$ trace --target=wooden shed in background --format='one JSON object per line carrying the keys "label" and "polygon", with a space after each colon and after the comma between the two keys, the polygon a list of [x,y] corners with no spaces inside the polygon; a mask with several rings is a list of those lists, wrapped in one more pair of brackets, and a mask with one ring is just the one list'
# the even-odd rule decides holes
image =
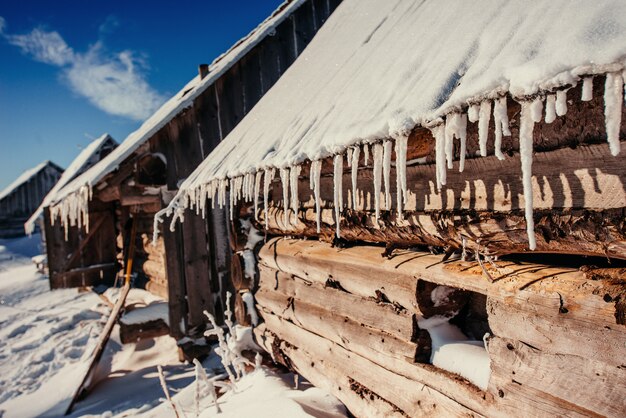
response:
{"label": "wooden shed in background", "polygon": [[230,206],[242,227],[235,236],[238,243],[256,242],[263,229],[267,238],[259,253],[252,288],[261,322],[254,330],[257,342],[277,361],[340,398],[355,416],[620,416],[626,412],[626,184],[624,85],[626,30],[612,25],[616,16],[626,19],[626,5],[620,2],[574,4],[565,0],[530,5],[511,2],[478,9],[474,4],[449,1],[409,1],[345,0],[289,71],[186,180],[168,207],[184,231],[190,212],[213,204]]}
{"label": "wooden shed in background", "polygon": [[45,161],[35,167],[26,171],[3,190],[0,193],[0,238],[4,238],[15,237],[24,235],[24,231],[23,227],[24,223],[37,209],[46,195],[55,185],[63,173],[63,169],[51,161]]}
{"label": "wooden shed in background", "polygon": [[[122,260],[128,249],[132,220],[136,223],[135,284],[168,300],[170,333],[174,337],[200,337],[206,326],[205,309],[222,321],[226,292],[234,288],[231,278],[231,233],[226,210],[207,207],[205,217],[190,212],[184,227],[171,232],[168,227],[155,246],[151,245],[154,215],[169,203],[181,183],[239,122],[284,73],[304,49],[338,4],[339,0],[289,0],[284,3],[264,22],[209,65],[201,65],[197,76],[163,106],[106,158],[63,188],[47,208],[46,227],[55,237],[48,246],[51,287],[89,286],[108,281],[120,270]],[[77,262],[80,268],[68,270],[58,268],[69,258]],[[69,225],[69,239],[63,240],[64,225]]]}

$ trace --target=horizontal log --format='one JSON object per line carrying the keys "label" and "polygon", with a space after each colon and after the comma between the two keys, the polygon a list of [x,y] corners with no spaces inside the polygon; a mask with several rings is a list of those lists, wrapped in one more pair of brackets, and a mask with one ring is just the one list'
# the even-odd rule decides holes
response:
{"label": "horizontal log", "polygon": [[133,343],[143,339],[153,338],[169,334],[169,327],[162,319],[158,319],[139,324],[126,324],[120,320],[120,339],[123,344]]}
{"label": "horizontal log", "polygon": [[542,415],[553,416],[566,414],[570,416],[594,416],[623,417],[626,410],[626,368],[609,366],[603,363],[581,357],[543,352],[518,341],[494,337],[488,341],[489,354],[492,359],[492,377],[490,383],[490,391],[501,394],[501,403],[507,406],[511,412],[517,415],[535,416],[537,410],[542,411]]}
{"label": "horizontal log", "polygon": [[[373,213],[346,211],[341,220],[341,238],[348,241],[390,244],[405,248],[417,245],[430,245],[440,247],[450,246],[459,249],[465,244],[466,249],[473,252],[478,251],[484,254],[501,255],[529,252],[524,213],[518,210],[506,213],[466,211],[459,210],[427,213],[406,213],[400,220],[395,213],[382,213],[383,222],[377,223]],[[572,210],[563,211],[555,210],[535,211],[534,216],[537,246],[534,253],[553,253],[608,257],[626,260],[626,233],[623,222],[626,212],[622,208],[602,211]],[[267,223],[267,233],[271,235],[311,237],[328,242],[334,242],[336,231],[334,209],[321,210],[321,223],[320,234],[317,230],[315,210],[311,209],[299,211],[296,225],[284,226],[284,212],[282,208],[270,207],[265,218],[266,212],[261,215],[263,225]]]}
{"label": "horizontal log", "polygon": [[368,388],[382,398],[395,405],[408,416],[446,416],[477,416],[480,415],[438,391],[434,389],[425,382],[417,384],[412,380],[392,372],[372,362],[357,354],[353,353],[330,341],[305,330],[291,323],[268,313],[265,318],[267,328],[298,351],[303,351],[308,354],[308,361],[316,363],[321,362],[335,370],[335,375],[344,376]]}
{"label": "horizontal log", "polygon": [[283,351],[288,358],[289,364],[284,365],[290,366],[312,383],[317,387],[326,389],[335,395],[350,411],[355,416],[367,418],[382,417],[405,418],[406,416],[398,408],[374,393],[365,391],[349,378],[336,372],[335,368],[325,362],[315,362],[305,353],[282,341],[270,331],[266,330],[265,323],[254,329],[255,340],[271,355],[275,352],[281,356]]}
{"label": "horizontal log", "polygon": [[[352,207],[351,174],[344,170],[342,189],[346,205],[341,222],[342,237],[349,240],[376,242],[390,242],[406,246],[420,244],[461,247],[463,236],[469,248],[490,251],[497,255],[529,251],[523,210],[525,204],[521,181],[519,153],[502,161],[493,156],[467,160],[464,172],[449,171],[445,189],[438,193],[434,184],[435,168],[433,164],[407,167],[407,180],[410,192],[407,197],[404,219],[396,217],[396,188],[392,186],[391,203],[390,212],[384,210],[378,223],[373,215],[373,175],[371,166],[359,168],[357,207]],[[622,222],[626,205],[626,173],[623,169],[626,156],[612,157],[606,144],[580,146],[575,149],[566,148],[535,154],[533,166],[533,202],[538,243],[536,251],[607,256],[626,258],[626,231]],[[322,236],[325,240],[333,239],[335,228],[333,201],[334,183],[332,176],[322,176],[321,189],[323,230],[318,234],[316,230],[313,196],[306,178],[302,178],[298,187],[301,204],[297,225],[283,225],[282,184],[275,182],[272,207],[267,215],[261,215],[273,234],[285,235]],[[391,184],[395,185],[395,173],[392,169]]]}
{"label": "horizontal log", "polygon": [[[577,355],[620,366],[626,356],[626,345],[615,342],[626,341],[626,326],[620,320],[624,315],[624,306],[620,301],[626,298],[626,280],[590,280],[583,271],[522,262],[498,261],[495,267],[488,264],[482,268],[475,262],[461,262],[441,263],[441,256],[411,251],[395,251],[391,259],[381,256],[382,247],[360,246],[338,249],[321,242],[284,239],[270,240],[259,252],[260,264],[324,285],[329,277],[348,292],[364,297],[376,297],[376,292],[384,293],[389,300],[398,303],[413,312],[419,312],[415,305],[415,293],[418,280],[454,287],[487,295],[489,300],[499,302],[515,313],[545,319],[543,329],[532,326],[537,320],[529,324],[509,325],[511,314],[493,315],[489,318],[492,329],[499,336],[519,339],[548,352],[553,352],[555,346],[565,354]],[[492,281],[483,272],[483,268],[491,275]],[[554,343],[562,339],[563,343]]]}
{"label": "horizontal log", "polygon": [[76,268],[66,272],[54,274],[50,279],[51,289],[62,288],[94,286],[98,284],[112,284],[115,277],[119,269],[119,265],[116,263],[107,263],[81,268]]}
{"label": "horizontal log", "polygon": [[167,283],[167,277],[164,263],[160,263],[149,259],[142,263],[142,269],[145,274],[150,278],[154,278],[158,281],[165,283]]}
{"label": "horizontal log", "polygon": [[260,274],[259,289],[276,292],[323,308],[338,315],[350,318],[359,323],[365,324],[371,327],[383,330],[401,340],[410,341],[415,337],[413,314],[405,309],[401,309],[390,303],[379,302],[373,297],[363,297],[332,287],[332,282],[328,283],[310,282],[290,274],[286,273],[260,265],[259,270]]}
{"label": "horizontal log", "polygon": [[305,329],[336,343],[353,352],[367,351],[369,355],[364,357],[369,357],[382,355],[389,356],[405,362],[413,362],[416,356],[417,345],[409,340],[401,340],[381,330],[366,324],[361,324],[347,317],[338,315],[332,311],[268,289],[261,289],[254,295],[262,317],[266,316],[262,312],[270,313],[292,322]]}
{"label": "horizontal log", "polygon": [[146,290],[153,294],[162,298],[167,301],[169,298],[169,294],[167,284],[163,284],[155,281],[149,280],[145,285]]}

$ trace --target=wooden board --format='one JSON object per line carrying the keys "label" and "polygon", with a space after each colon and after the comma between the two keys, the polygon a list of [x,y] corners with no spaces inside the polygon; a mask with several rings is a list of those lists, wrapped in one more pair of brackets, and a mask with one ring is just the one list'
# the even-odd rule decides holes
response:
{"label": "wooden board", "polygon": [[481,416],[426,384],[417,384],[412,380],[394,373],[321,337],[300,328],[288,321],[283,320],[274,315],[266,314],[264,318],[266,322],[266,329],[270,330],[282,340],[286,341],[293,349],[287,351],[287,357],[292,350],[308,352],[308,362],[323,363],[327,365],[329,369],[334,370],[333,377],[344,381],[351,379],[374,392],[379,396],[395,406],[409,416]]}
{"label": "wooden board", "polygon": [[615,367],[583,357],[544,352],[518,341],[500,338],[489,339],[488,349],[492,362],[492,375],[490,383],[490,390],[501,395],[499,401],[505,409],[516,415],[525,416],[535,415],[539,411],[544,415],[555,416],[559,415],[595,417],[605,416],[610,417],[623,417],[626,410],[626,367]]}
{"label": "wooden board", "polygon": [[[395,187],[392,188],[392,212],[382,210],[380,222],[376,222],[373,212],[373,179],[371,167],[359,169],[359,202],[356,213],[350,210],[345,211],[341,221],[341,237],[351,241],[385,242],[405,246],[420,244],[461,248],[463,238],[468,249],[499,254],[529,251],[523,210],[524,204],[519,166],[519,155],[501,161],[492,157],[467,160],[464,173],[449,170],[447,187],[440,193],[436,192],[434,164],[407,167],[407,181],[410,189],[404,219],[397,218],[395,203]],[[626,233],[622,226],[626,205],[626,173],[623,169],[626,156],[612,157],[604,143],[535,154],[533,168],[535,175],[533,183],[537,248],[536,252],[553,252],[626,258]],[[299,198],[302,203],[296,226],[284,225],[282,204],[278,197],[267,214],[262,214],[263,223],[268,222],[270,233],[281,235],[320,236],[329,241],[334,238],[336,221],[332,207],[333,195],[333,180],[331,176],[321,177],[322,219],[322,232],[316,233],[314,203],[305,172],[299,186]],[[346,166],[343,179],[343,197],[351,196],[351,176]],[[275,182],[273,196],[282,196],[279,182]],[[395,185],[395,173],[393,169],[391,183]],[[348,203],[352,198],[343,198]]]}
{"label": "wooden board", "polygon": [[[617,343],[626,340],[626,326],[618,321],[625,309],[619,302],[626,293],[626,280],[593,280],[586,277],[586,273],[574,268],[552,267],[539,264],[497,261],[497,269],[491,266],[485,267],[495,281],[491,281],[476,262],[455,262],[444,264],[439,256],[413,251],[396,251],[391,259],[381,256],[383,248],[370,246],[357,246],[350,248],[336,249],[322,242],[282,239],[274,239],[263,246],[259,254],[261,264],[323,285],[330,277],[349,292],[364,297],[375,297],[377,291],[384,293],[390,301],[396,302],[412,312],[417,312],[415,293],[418,280],[455,287],[487,295],[490,305],[497,308],[493,301],[506,305],[506,310],[495,311],[489,322],[497,335],[521,340],[548,352],[555,350],[620,366],[626,356],[626,345]],[[509,319],[514,313],[519,320]],[[576,340],[585,344],[573,344]]]}

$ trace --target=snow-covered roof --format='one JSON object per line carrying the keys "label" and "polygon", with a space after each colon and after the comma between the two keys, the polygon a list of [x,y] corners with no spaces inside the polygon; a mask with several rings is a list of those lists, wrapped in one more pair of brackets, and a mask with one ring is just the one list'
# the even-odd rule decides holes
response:
{"label": "snow-covered roof", "polygon": [[377,0],[345,0],[331,16],[296,62],[185,182],[180,189],[191,189],[214,179],[238,176],[269,167],[286,167],[336,154],[355,144],[403,135],[418,125],[426,126],[453,111],[468,107],[470,103],[508,93],[519,98],[579,81],[581,75],[622,70],[626,52],[626,2],[619,0],[588,1],[584,0],[524,1],[486,0],[479,3],[450,0],[399,0],[382,2]]}
{"label": "snow-covered roof", "polygon": [[[521,1],[487,0],[478,3],[453,0],[344,0],[317,34],[307,48],[274,86],[186,180],[169,206],[158,214],[155,223],[165,214],[175,212],[171,225],[184,216],[184,209],[191,205],[203,208],[207,197],[226,204],[226,187],[230,188],[231,207],[234,199],[258,200],[262,172],[264,201],[267,206],[267,189],[276,169],[280,169],[285,205],[297,209],[297,193],[292,189],[289,202],[289,187],[297,178],[301,163],[311,160],[311,186],[318,182],[320,160],[334,155],[335,197],[334,206],[338,220],[343,207],[341,180],[343,153],[350,157],[358,154],[360,144],[374,144],[374,190],[380,190],[381,171],[385,178],[385,201],[390,200],[388,186],[393,140],[395,145],[398,186],[398,215],[402,216],[402,196],[407,194],[405,175],[407,136],[417,126],[431,129],[436,143],[437,186],[446,185],[446,169],[452,168],[454,136],[465,146],[467,121],[478,122],[482,156],[486,154],[486,134],[492,107],[495,124],[496,156],[503,159],[498,138],[509,134],[506,95],[521,103],[520,146],[529,247],[534,248],[532,209],[532,128],[541,118],[545,98],[547,123],[566,112],[566,89],[583,80],[584,101],[591,99],[592,75],[607,74],[604,96],[608,143],[613,155],[619,154],[621,109],[624,103],[623,74],[626,57],[626,2],[619,0],[588,1],[584,0]],[[380,193],[374,192],[377,219]],[[460,171],[464,165],[465,153],[461,152]]]}
{"label": "snow-covered roof", "polygon": [[51,189],[37,209],[24,225],[26,233],[31,235],[34,230],[36,222],[43,212],[44,208],[48,206],[56,199],[57,193],[61,192],[63,187],[94,164],[95,160],[99,161],[99,152],[103,146],[109,144],[118,145],[109,134],[105,134],[93,141],[84,148],[65,171],[55,186]]}
{"label": "snow-covered roof", "polygon": [[275,10],[275,12],[245,37],[239,41],[225,53],[217,57],[209,67],[209,74],[203,79],[198,75],[190,81],[175,95],[165,103],[135,131],[128,136],[111,154],[63,188],[62,193],[58,193],[52,203],[57,203],[70,194],[78,195],[85,194],[80,190],[86,187],[90,188],[119,167],[120,164],[178,114],[184,109],[192,105],[195,99],[217,80],[256,45],[273,32],[278,25],[293,13],[306,0],[287,0]]}
{"label": "snow-covered roof", "polygon": [[0,193],[0,200],[4,199],[20,186],[28,181],[49,165],[53,166],[61,172],[63,171],[60,167],[48,160],[47,160],[34,167],[25,171],[15,180],[4,189]]}

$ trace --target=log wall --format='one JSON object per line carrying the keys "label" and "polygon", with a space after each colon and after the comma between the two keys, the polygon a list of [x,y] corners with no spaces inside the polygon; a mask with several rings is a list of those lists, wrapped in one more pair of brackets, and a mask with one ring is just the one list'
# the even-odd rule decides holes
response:
{"label": "log wall", "polygon": [[[622,416],[626,408],[626,325],[623,301],[626,296],[626,269],[570,268],[501,260],[491,265],[460,261],[442,263],[441,256],[412,251],[396,251],[391,258],[382,257],[382,247],[358,246],[341,249],[319,242],[278,238],[267,242],[260,251],[260,283],[255,298],[264,323],[255,329],[256,340],[278,361],[299,372],[313,383],[331,391],[358,416]],[[462,377],[428,364],[431,347],[430,334],[418,326],[417,319],[460,309],[464,305],[482,305],[473,318],[489,331],[486,347],[490,360],[491,376],[486,390],[482,390]],[[432,302],[431,291],[439,285],[457,288],[442,306]],[[462,299],[467,294],[476,295],[470,299]]]}

